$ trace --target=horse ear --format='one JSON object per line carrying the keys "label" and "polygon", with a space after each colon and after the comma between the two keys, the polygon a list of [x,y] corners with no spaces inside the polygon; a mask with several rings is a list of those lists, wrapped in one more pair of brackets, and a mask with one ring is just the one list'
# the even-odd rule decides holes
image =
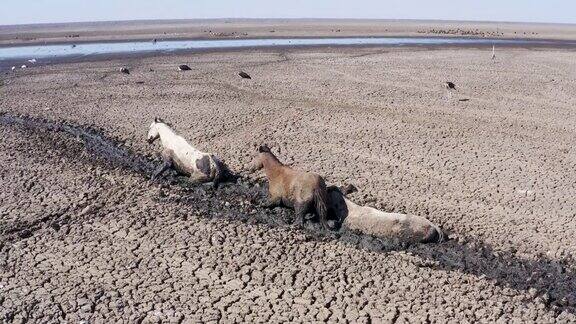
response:
{"label": "horse ear", "polygon": [[271,152],[270,148],[265,144],[264,144],[259,147],[258,152],[262,153],[265,152]]}
{"label": "horse ear", "polygon": [[355,186],[351,184],[348,184],[339,188],[342,193],[346,195],[355,192],[359,191],[358,190]]}
{"label": "horse ear", "polygon": [[155,117],[154,122],[157,123],[159,122],[159,118],[157,117]]}

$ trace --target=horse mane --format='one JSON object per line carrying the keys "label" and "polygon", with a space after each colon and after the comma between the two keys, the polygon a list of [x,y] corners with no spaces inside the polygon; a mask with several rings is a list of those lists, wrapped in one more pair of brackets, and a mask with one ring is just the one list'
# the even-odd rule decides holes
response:
{"label": "horse mane", "polygon": [[280,165],[284,165],[276,156],[266,144],[263,144],[259,146],[258,151],[260,153],[268,153],[269,157],[273,160],[280,164]]}
{"label": "horse mane", "polygon": [[263,152],[270,153],[272,154],[271,149],[265,144],[259,146],[258,151],[260,153],[265,153]]}
{"label": "horse mane", "polygon": [[159,117],[155,117],[154,122],[157,123],[162,123],[170,127],[170,128],[174,128],[173,127],[172,123],[167,122],[160,118]]}

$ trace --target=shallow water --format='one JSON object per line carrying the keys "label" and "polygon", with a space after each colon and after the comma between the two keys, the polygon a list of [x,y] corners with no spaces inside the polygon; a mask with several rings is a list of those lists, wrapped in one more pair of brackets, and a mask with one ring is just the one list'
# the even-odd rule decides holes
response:
{"label": "shallow water", "polygon": [[390,37],[364,38],[308,38],[264,39],[236,39],[214,40],[192,40],[152,41],[106,42],[71,44],[18,46],[10,47],[0,47],[0,60],[19,60],[38,59],[55,58],[109,54],[163,52],[171,52],[184,50],[230,48],[284,46],[316,46],[339,45],[390,45],[395,46],[412,45],[512,45],[533,44],[538,45],[553,44],[554,42],[539,40],[513,40],[470,38],[438,38],[432,37],[412,38]]}

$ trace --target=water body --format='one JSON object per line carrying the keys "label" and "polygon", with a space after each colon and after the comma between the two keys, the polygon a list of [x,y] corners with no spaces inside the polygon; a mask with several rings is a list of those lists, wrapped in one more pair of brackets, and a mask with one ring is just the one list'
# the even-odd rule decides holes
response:
{"label": "water body", "polygon": [[177,51],[236,48],[286,46],[332,46],[375,45],[400,46],[404,45],[419,46],[444,45],[544,45],[563,45],[576,46],[576,42],[568,42],[537,40],[505,40],[501,39],[414,37],[407,38],[397,37],[380,37],[368,38],[357,37],[355,38],[297,38],[275,39],[235,39],[213,40],[191,40],[149,41],[103,42],[69,44],[35,45],[0,47],[0,61],[15,61],[33,59],[39,60],[44,59],[53,59],[71,57],[81,57],[112,54],[165,53]]}

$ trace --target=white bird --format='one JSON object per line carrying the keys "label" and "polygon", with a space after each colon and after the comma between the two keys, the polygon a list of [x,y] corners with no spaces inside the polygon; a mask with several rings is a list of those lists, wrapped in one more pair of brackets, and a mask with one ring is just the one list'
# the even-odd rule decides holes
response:
{"label": "white bird", "polygon": [[496,57],[495,52],[495,45],[493,45],[492,55],[492,59],[493,61]]}
{"label": "white bird", "polygon": [[12,66],[11,70],[13,71],[17,68],[15,66]]}
{"label": "white bird", "polygon": [[28,67],[26,65],[22,65],[21,68],[22,69],[24,69]]}
{"label": "white bird", "polygon": [[448,81],[444,83],[444,87],[446,88],[447,92],[447,99],[451,99],[452,97],[452,90],[456,90],[456,87],[454,83],[449,81]]}
{"label": "white bird", "polygon": [[33,58],[33,59],[28,60],[28,62],[32,63],[36,63],[37,62],[36,59]]}

